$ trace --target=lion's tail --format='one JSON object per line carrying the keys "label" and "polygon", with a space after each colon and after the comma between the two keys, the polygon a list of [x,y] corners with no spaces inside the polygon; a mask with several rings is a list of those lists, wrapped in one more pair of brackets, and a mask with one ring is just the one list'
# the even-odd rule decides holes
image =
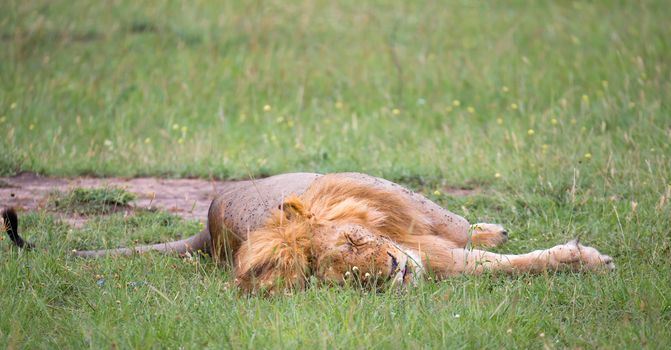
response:
{"label": "lion's tail", "polygon": [[146,245],[129,248],[122,248],[98,250],[79,251],[75,250],[71,253],[77,257],[92,258],[110,256],[125,256],[144,253],[151,251],[155,251],[165,253],[172,253],[183,254],[201,251],[201,252],[210,254],[210,235],[207,228],[197,234],[182,240],[155,244],[151,245]]}
{"label": "lion's tail", "polygon": [[[80,257],[90,258],[108,256],[130,255],[142,253],[149,251],[156,251],[168,253],[175,253],[182,254],[200,251],[209,254],[210,236],[207,228],[200,233],[188,238],[181,240],[157,244],[140,246],[131,248],[122,248],[101,250],[73,251],[73,255]],[[18,218],[16,212],[13,208],[6,208],[1,211],[2,221],[2,225],[12,241],[17,246],[21,248],[30,249],[34,247],[34,245],[24,240],[18,233]]]}
{"label": "lion's tail", "polygon": [[18,233],[18,218],[16,212],[13,208],[4,208],[1,213],[2,221],[2,225],[4,229],[13,243],[17,246],[21,248],[30,249],[34,247],[32,244],[24,240]]}

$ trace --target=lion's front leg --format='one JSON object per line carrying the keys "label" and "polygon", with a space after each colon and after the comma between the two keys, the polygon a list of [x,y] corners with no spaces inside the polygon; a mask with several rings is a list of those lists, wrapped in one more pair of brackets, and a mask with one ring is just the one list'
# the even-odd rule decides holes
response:
{"label": "lion's front leg", "polygon": [[485,272],[500,272],[513,273],[522,272],[537,273],[545,271],[582,271],[613,270],[615,266],[611,257],[599,253],[596,249],[580,245],[576,240],[568,243],[556,246],[549,249],[539,250],[524,254],[516,255],[509,255],[497,254],[479,250],[454,249],[445,256],[452,260],[442,264],[444,271],[437,271],[440,275],[447,276],[460,273],[470,273],[477,274]]}

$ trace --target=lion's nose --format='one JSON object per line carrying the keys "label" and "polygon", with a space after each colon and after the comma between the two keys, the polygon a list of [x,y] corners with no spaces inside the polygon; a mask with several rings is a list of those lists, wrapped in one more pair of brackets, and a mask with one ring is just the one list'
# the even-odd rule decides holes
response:
{"label": "lion's nose", "polygon": [[505,236],[507,237],[508,236],[508,232],[505,230],[504,229],[501,233]]}

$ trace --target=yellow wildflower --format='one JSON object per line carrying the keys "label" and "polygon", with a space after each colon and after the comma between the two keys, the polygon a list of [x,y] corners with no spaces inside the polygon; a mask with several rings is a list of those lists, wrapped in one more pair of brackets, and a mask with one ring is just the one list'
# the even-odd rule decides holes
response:
{"label": "yellow wildflower", "polygon": [[584,156],[584,158],[588,160],[592,158],[592,157],[591,153],[585,153]]}
{"label": "yellow wildflower", "polygon": [[395,115],[399,115],[401,113],[400,109],[396,108],[395,107],[392,111],[393,114]]}
{"label": "yellow wildflower", "polygon": [[506,86],[503,86],[501,89],[502,92],[507,93],[509,90],[510,89]]}
{"label": "yellow wildflower", "polygon": [[529,136],[533,136],[535,133],[536,132],[532,129],[528,129],[527,133]]}
{"label": "yellow wildflower", "polygon": [[179,124],[176,123],[172,125],[172,129],[174,130],[178,130],[179,128]]}
{"label": "yellow wildflower", "polygon": [[512,103],[510,106],[511,109],[516,110],[518,109],[518,105],[516,103]]}
{"label": "yellow wildflower", "polygon": [[144,139],[144,143],[147,144],[151,143],[151,139],[148,137]]}
{"label": "yellow wildflower", "polygon": [[441,194],[442,193],[438,190],[436,190],[432,193],[436,196],[440,196]]}
{"label": "yellow wildflower", "polygon": [[557,125],[558,124],[558,120],[556,118],[552,118],[551,120],[551,124],[553,125]]}
{"label": "yellow wildflower", "polygon": [[494,175],[495,178],[500,178],[501,176],[502,175],[498,172],[497,171]]}
{"label": "yellow wildflower", "polygon": [[272,109],[270,105],[266,104],[265,106],[264,104],[263,110],[266,112],[272,111],[270,110]]}
{"label": "yellow wildflower", "polygon": [[177,142],[179,143],[177,144],[183,144],[184,143],[184,139],[183,138],[179,138]]}
{"label": "yellow wildflower", "polygon": [[460,101],[458,100],[454,100],[453,99],[452,104],[455,107],[459,107],[460,105]]}
{"label": "yellow wildflower", "polygon": [[502,125],[503,123],[503,118],[500,118],[500,117],[496,119],[497,124]]}
{"label": "yellow wildflower", "polygon": [[344,108],[343,107],[343,103],[341,101],[337,101],[335,104],[335,108],[340,109]]}
{"label": "yellow wildflower", "polygon": [[36,127],[35,126],[32,122],[29,126],[29,130],[32,130]]}
{"label": "yellow wildflower", "polygon": [[467,109],[467,110],[470,114],[474,114],[475,112],[475,108],[471,106],[470,105]]}

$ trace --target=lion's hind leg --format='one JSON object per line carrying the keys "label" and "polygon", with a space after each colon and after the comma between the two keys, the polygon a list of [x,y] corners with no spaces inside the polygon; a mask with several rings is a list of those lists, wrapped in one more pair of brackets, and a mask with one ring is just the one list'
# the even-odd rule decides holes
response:
{"label": "lion's hind leg", "polygon": [[508,232],[500,224],[478,223],[470,226],[471,238],[471,242],[473,246],[482,247],[495,247],[504,244],[508,239]]}

